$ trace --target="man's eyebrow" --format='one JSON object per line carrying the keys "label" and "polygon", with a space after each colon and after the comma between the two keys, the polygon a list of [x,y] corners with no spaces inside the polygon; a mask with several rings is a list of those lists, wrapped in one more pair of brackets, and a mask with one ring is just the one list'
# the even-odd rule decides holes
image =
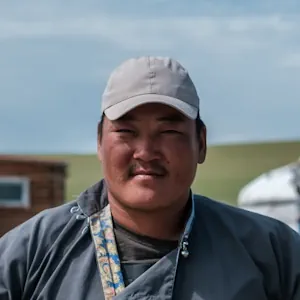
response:
{"label": "man's eyebrow", "polygon": [[126,114],[124,115],[115,121],[119,122],[132,121],[133,121],[136,119],[130,114]]}

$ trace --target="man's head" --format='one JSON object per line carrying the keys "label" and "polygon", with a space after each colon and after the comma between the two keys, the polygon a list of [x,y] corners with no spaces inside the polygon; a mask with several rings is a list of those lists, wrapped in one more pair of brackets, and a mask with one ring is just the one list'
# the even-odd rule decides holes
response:
{"label": "man's head", "polygon": [[123,206],[143,210],[155,210],[180,205],[181,201],[186,201],[190,187],[194,179],[198,163],[204,163],[206,152],[206,129],[199,116],[199,98],[187,71],[176,61],[169,58],[155,57],[142,57],[134,59],[130,59],[119,66],[112,74],[103,95],[101,109],[102,119],[99,124],[98,131],[98,156],[102,164],[104,177],[108,187],[109,197]]}

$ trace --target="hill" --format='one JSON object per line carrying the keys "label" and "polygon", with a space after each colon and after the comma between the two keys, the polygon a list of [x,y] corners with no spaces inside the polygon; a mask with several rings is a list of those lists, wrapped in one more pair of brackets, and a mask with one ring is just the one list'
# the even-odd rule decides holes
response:
{"label": "hill", "polygon": [[[208,148],[207,159],[205,163],[198,167],[197,175],[193,184],[194,191],[213,198],[222,201],[235,205],[237,195],[241,187],[251,180],[267,170],[281,166],[296,160],[300,155],[300,141],[298,142],[284,142],[252,144],[213,146]],[[101,168],[100,164],[97,159],[96,155],[41,155],[45,158],[53,158],[63,160],[69,164],[67,186],[67,200],[74,199],[79,193],[102,177]]]}

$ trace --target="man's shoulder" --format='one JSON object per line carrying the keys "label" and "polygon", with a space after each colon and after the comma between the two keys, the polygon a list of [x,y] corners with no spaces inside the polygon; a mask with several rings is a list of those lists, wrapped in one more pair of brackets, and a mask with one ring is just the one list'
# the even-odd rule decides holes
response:
{"label": "man's shoulder", "polygon": [[231,230],[232,232],[243,236],[256,233],[258,235],[266,237],[271,235],[274,236],[281,236],[287,233],[297,237],[298,234],[289,226],[281,221],[268,216],[253,212],[219,201],[200,195],[195,195],[195,208],[196,214],[206,215],[207,218],[213,218],[214,221],[219,223]]}
{"label": "man's shoulder", "polygon": [[[223,256],[231,260],[233,265],[238,261],[240,266],[245,262],[253,263],[254,268],[264,281],[264,287],[269,295],[281,295],[279,299],[300,299],[300,284],[299,280],[300,272],[300,235],[286,224],[276,219],[267,216],[252,212],[205,197],[198,195],[195,198],[195,223],[198,231],[202,233],[199,237],[207,236],[209,241],[216,247],[220,247]],[[198,247],[203,243],[195,243]]]}
{"label": "man's shoulder", "polygon": [[0,241],[9,240],[13,241],[14,240],[24,239],[28,240],[34,237],[38,238],[43,236],[43,240],[53,239],[61,233],[69,224],[69,226],[77,220],[78,220],[79,210],[78,206],[76,201],[72,201],[58,206],[46,209],[38,213],[24,222],[14,228],[5,234],[1,237]]}
{"label": "man's shoulder", "polygon": [[[3,285],[2,276],[6,283],[21,291],[28,280],[34,285],[36,274],[39,274],[41,266],[45,267],[48,262],[50,266],[47,272],[51,272],[60,260],[63,255],[68,252],[79,239],[86,237],[84,229],[87,228],[87,217],[82,214],[76,200],[62,205],[44,210],[29,219],[8,232],[0,238],[0,291]],[[1,270],[7,270],[3,273]]]}

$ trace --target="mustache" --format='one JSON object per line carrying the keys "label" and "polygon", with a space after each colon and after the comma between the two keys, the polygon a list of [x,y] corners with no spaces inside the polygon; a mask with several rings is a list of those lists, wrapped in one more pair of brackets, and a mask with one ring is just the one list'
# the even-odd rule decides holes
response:
{"label": "mustache", "polygon": [[133,176],[137,174],[140,170],[145,170],[150,173],[159,176],[163,176],[167,174],[168,173],[165,167],[160,164],[161,163],[155,162],[151,162],[146,165],[142,165],[138,163],[135,163],[130,166],[128,174],[130,175],[128,176]]}

